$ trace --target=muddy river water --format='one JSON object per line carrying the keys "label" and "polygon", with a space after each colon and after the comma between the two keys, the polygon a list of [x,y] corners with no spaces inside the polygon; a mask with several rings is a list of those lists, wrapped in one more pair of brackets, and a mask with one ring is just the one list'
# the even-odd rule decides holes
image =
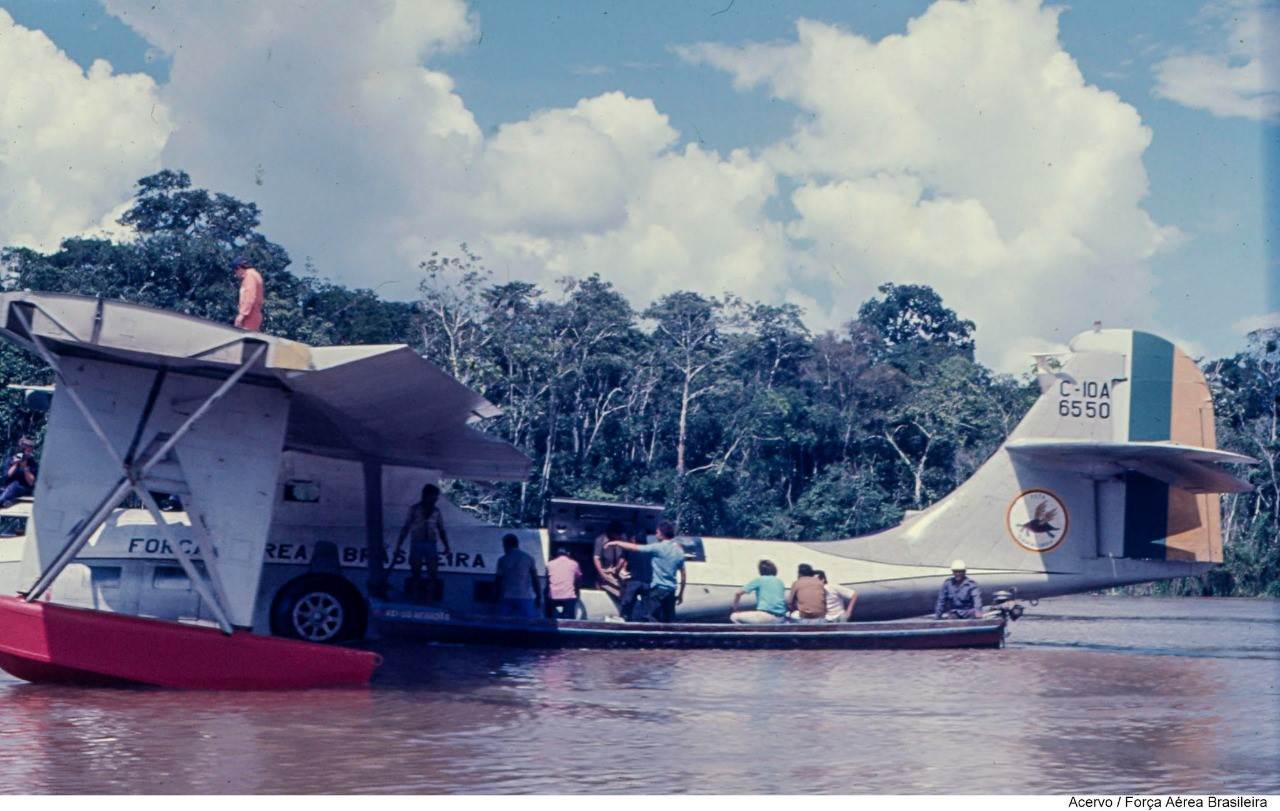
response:
{"label": "muddy river water", "polygon": [[81,689],[27,685],[0,674],[0,792],[235,792],[710,792],[1041,793],[1108,792],[1280,793],[1280,601],[1075,597],[1043,601],[1016,624],[1004,650],[936,652],[748,651],[588,651],[534,652],[419,646],[389,651],[400,667],[381,674],[371,689],[279,693],[184,693],[155,690]]}

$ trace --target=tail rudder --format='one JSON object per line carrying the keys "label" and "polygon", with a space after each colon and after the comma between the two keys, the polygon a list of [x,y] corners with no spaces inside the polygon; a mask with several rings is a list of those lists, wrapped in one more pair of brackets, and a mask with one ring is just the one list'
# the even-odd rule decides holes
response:
{"label": "tail rudder", "polygon": [[1072,352],[1059,371],[1040,373],[1042,395],[1006,444],[1017,465],[1065,468],[1096,479],[1100,490],[1096,507],[1102,536],[1099,552],[1114,557],[1212,563],[1222,562],[1219,493],[1247,490],[1250,486],[1220,466],[1225,462],[1248,462],[1246,457],[1216,451],[1213,402],[1204,374],[1189,356],[1167,340],[1146,332],[1115,329],[1084,332],[1070,342]]}

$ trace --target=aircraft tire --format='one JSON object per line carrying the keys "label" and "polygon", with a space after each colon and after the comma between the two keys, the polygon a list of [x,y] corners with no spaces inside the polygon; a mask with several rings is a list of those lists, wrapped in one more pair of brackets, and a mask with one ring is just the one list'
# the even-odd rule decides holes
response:
{"label": "aircraft tire", "polygon": [[280,590],[272,604],[270,622],[273,635],[321,643],[337,643],[363,638],[367,624],[367,604],[351,582],[335,575],[309,574],[293,580]]}

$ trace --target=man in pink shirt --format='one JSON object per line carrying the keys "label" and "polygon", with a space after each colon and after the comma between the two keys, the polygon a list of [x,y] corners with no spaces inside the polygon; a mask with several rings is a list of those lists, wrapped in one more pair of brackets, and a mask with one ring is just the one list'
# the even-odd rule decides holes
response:
{"label": "man in pink shirt", "polygon": [[565,547],[558,547],[553,556],[546,566],[548,589],[548,607],[551,617],[559,619],[575,619],[577,612],[578,586],[582,576],[582,571],[577,561],[570,557]]}
{"label": "man in pink shirt", "polygon": [[261,275],[244,256],[235,260],[235,276],[240,282],[237,316],[234,323],[236,327],[251,331],[259,331],[262,324],[262,311],[264,296],[264,283]]}

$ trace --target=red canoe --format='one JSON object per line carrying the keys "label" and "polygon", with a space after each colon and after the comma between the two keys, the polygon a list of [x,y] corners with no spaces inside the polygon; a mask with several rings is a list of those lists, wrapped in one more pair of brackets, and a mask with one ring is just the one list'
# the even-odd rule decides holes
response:
{"label": "red canoe", "polygon": [[0,668],[25,681],[102,685],[135,684],[192,689],[292,689],[367,684],[381,660],[377,653],[258,635],[239,630],[229,636],[216,629],[40,602],[29,603],[13,597],[0,596]]}

